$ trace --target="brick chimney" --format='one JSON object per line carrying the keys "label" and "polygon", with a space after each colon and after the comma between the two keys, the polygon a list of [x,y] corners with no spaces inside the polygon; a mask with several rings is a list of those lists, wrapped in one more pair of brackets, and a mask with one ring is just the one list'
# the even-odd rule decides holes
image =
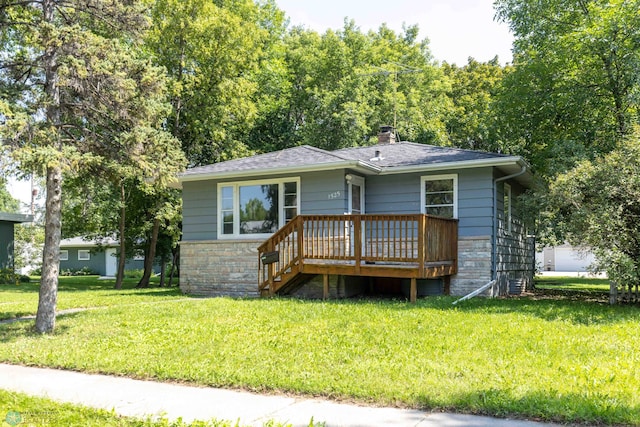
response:
{"label": "brick chimney", "polygon": [[381,126],[379,130],[378,137],[378,144],[393,144],[396,142],[395,133],[395,129],[391,126]]}

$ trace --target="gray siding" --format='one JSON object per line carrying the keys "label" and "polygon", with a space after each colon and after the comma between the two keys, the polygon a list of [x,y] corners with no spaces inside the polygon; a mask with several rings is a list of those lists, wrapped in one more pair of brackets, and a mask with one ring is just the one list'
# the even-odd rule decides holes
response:
{"label": "gray siding", "polygon": [[182,240],[188,241],[205,240],[213,240],[217,239],[217,213],[216,209],[217,197],[217,186],[216,181],[208,180],[209,181],[187,182],[183,183],[183,189],[182,193],[183,203],[183,233]]}
{"label": "gray siding", "polygon": [[365,178],[365,212],[372,214],[399,214],[420,213],[420,174],[401,174],[397,175],[373,176]]}
{"label": "gray siding", "polygon": [[533,238],[528,237],[528,231],[519,213],[518,196],[522,194],[523,190],[516,182],[507,182],[511,185],[512,191],[511,205],[512,217],[511,231],[509,232],[505,219],[504,198],[504,183],[500,182],[497,188],[498,232],[496,238],[496,272],[502,294],[509,292],[510,288],[513,294],[531,286],[534,273],[535,251]]}
{"label": "gray siding", "polygon": [[[87,247],[63,247],[62,250],[67,250],[69,255],[68,260],[60,260],[60,271],[69,269],[70,270],[78,270],[86,267],[100,275],[106,275],[106,255],[104,251],[96,251],[95,248]],[[144,261],[140,260],[128,259],[125,264],[125,270],[140,270],[144,269]],[[78,260],[78,250],[90,250],[90,260]],[[159,272],[160,268],[157,263],[154,267],[154,272]]]}
{"label": "gray siding", "polygon": [[461,171],[458,175],[459,193],[459,233],[461,237],[482,236],[491,236],[493,228],[493,178],[491,168],[484,168],[482,169],[470,169]]}
{"label": "gray siding", "polygon": [[13,269],[14,232],[14,223],[8,222],[0,221],[0,269],[8,268]]}
{"label": "gray siding", "polygon": [[345,170],[337,170],[335,171],[329,171],[304,174],[300,175],[301,195],[301,199],[300,204],[301,214],[328,214],[326,215],[345,214],[347,207],[347,200],[348,194],[345,179]]}
{"label": "gray siding", "polygon": [[[68,250],[68,260],[60,260],[60,271],[69,269],[70,270],[78,270],[86,267],[103,276],[106,272],[105,254],[103,251],[95,252],[89,247],[64,247],[60,250]],[[78,260],[78,252],[81,250],[90,250],[90,260]]]}
{"label": "gray siding", "polygon": [[[458,174],[458,203],[459,233],[461,237],[468,236],[490,236],[492,232],[493,203],[492,182],[492,173],[490,168],[476,169],[443,171],[431,175]],[[420,213],[421,209],[420,203],[421,191],[420,184],[422,176],[427,176],[430,174],[417,173],[413,174],[376,176],[366,178],[366,213],[375,213],[401,214],[410,213]]]}

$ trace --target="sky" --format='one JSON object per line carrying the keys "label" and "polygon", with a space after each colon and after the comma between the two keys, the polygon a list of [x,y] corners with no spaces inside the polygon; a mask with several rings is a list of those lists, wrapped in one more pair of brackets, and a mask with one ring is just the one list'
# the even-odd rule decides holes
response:
{"label": "sky", "polygon": [[419,39],[429,38],[430,49],[436,60],[454,63],[460,66],[465,65],[470,56],[479,61],[485,62],[498,55],[500,62],[504,64],[512,60],[511,49],[513,38],[507,25],[494,20],[493,0],[294,0],[276,0],[277,5],[289,17],[291,25],[300,25],[322,33],[328,29],[342,29],[345,17],[352,18],[362,31],[376,30],[384,23],[396,32],[401,31],[403,24],[416,25],[420,28]]}
{"label": "sky", "polygon": [[[502,64],[512,61],[511,48],[513,38],[506,24],[494,20],[493,0],[301,0],[276,0],[277,5],[288,17],[291,25],[300,25],[322,33],[329,29],[340,30],[343,26],[345,18],[353,19],[361,31],[376,30],[384,23],[396,32],[401,32],[403,25],[417,25],[420,29],[419,40],[429,38],[431,51],[436,60],[452,63],[462,66],[466,64],[469,57],[484,62],[498,55]],[[30,200],[31,187],[29,182],[17,182],[11,179],[8,188],[12,196],[26,203]]]}

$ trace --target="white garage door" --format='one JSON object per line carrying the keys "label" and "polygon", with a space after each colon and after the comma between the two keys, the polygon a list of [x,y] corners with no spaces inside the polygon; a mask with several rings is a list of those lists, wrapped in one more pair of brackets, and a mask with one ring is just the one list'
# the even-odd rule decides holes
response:
{"label": "white garage door", "polygon": [[584,272],[590,264],[594,261],[594,257],[591,253],[583,254],[574,250],[571,248],[563,248],[555,247],[555,271],[566,272]]}

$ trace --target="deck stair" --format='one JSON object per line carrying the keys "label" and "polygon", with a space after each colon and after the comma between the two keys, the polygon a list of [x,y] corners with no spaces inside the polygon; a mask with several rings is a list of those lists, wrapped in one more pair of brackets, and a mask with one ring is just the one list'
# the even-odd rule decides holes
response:
{"label": "deck stair", "polygon": [[325,297],[327,297],[328,275],[411,278],[411,299],[415,300],[417,279],[444,277],[446,279],[457,272],[458,221],[421,214],[393,215],[298,215],[273,235],[259,247],[259,290],[261,295],[285,294],[294,290],[316,275],[325,275]]}

